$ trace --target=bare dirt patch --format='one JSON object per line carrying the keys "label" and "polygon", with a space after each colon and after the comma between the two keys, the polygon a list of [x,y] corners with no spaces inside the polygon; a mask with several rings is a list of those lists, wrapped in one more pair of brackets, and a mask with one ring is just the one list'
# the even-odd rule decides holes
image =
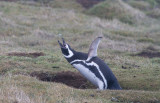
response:
{"label": "bare dirt patch", "polygon": [[40,80],[48,82],[53,82],[62,83],[74,88],[81,89],[94,89],[95,87],[83,77],[80,73],[68,71],[64,71],[60,72],[54,73],[35,72],[31,73],[32,78],[33,77],[36,77]]}
{"label": "bare dirt patch", "polygon": [[125,63],[122,65],[122,69],[131,69],[136,68],[137,70],[140,66],[135,64]]}
{"label": "bare dirt patch", "polygon": [[14,0],[0,0],[1,1],[16,1]]}
{"label": "bare dirt patch", "polygon": [[139,53],[132,55],[133,56],[139,56],[147,58],[153,58],[160,57],[160,50],[154,47],[150,46],[144,49],[144,50]]}
{"label": "bare dirt patch", "polygon": [[41,52],[34,52],[30,53],[18,52],[13,52],[6,54],[9,56],[17,56],[21,57],[22,56],[27,57],[36,58],[40,56],[44,56],[45,54]]}
{"label": "bare dirt patch", "polygon": [[147,51],[143,51],[139,53],[135,56],[139,56],[148,58],[152,58],[159,57],[160,59],[160,52],[155,52]]}
{"label": "bare dirt patch", "polygon": [[77,0],[77,2],[81,4],[83,7],[88,8],[89,8],[95,5],[96,4],[100,3],[101,2],[105,0]]}

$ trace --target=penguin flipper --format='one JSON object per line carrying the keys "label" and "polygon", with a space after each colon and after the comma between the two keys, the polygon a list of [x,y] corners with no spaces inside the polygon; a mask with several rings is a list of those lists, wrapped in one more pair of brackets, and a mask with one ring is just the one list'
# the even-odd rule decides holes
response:
{"label": "penguin flipper", "polygon": [[102,38],[103,37],[98,37],[91,43],[88,53],[88,57],[86,61],[89,61],[92,57],[96,57],[97,55],[97,51],[100,41]]}

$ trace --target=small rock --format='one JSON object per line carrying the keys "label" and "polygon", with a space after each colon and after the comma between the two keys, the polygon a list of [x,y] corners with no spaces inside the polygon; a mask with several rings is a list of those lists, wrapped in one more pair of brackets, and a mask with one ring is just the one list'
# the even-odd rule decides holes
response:
{"label": "small rock", "polygon": [[18,103],[18,101],[14,101],[13,103]]}
{"label": "small rock", "polygon": [[54,66],[51,68],[60,68],[58,66]]}
{"label": "small rock", "polygon": [[96,96],[94,94],[90,94],[91,98],[92,97]]}
{"label": "small rock", "polygon": [[118,102],[118,99],[114,97],[113,98],[112,96],[111,101],[116,102]]}
{"label": "small rock", "polygon": [[122,65],[122,69],[128,69],[126,67]]}

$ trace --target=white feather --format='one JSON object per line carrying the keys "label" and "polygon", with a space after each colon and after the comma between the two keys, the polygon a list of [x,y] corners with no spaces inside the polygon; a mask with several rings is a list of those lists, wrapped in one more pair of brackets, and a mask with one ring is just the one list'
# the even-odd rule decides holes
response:
{"label": "white feather", "polygon": [[[89,69],[84,66],[80,64],[73,64],[74,67],[83,75],[90,81],[95,85],[99,87],[99,89],[103,89],[103,87],[102,83],[103,83],[100,79],[96,77],[96,75],[89,70]],[[70,62],[70,64],[75,63],[73,62],[81,61],[85,63],[86,65],[91,66],[95,66],[102,77],[103,80],[105,84],[105,90],[107,87],[107,81],[104,76],[99,67],[96,63],[92,61],[91,63],[88,63],[84,60],[73,60],[75,61]]]}
{"label": "white feather", "polygon": [[103,83],[100,79],[96,77],[94,73],[93,73],[88,69],[84,66],[80,64],[73,64],[74,67],[86,78],[91,82],[98,87],[99,87],[99,89],[103,90],[103,84],[102,86]]}

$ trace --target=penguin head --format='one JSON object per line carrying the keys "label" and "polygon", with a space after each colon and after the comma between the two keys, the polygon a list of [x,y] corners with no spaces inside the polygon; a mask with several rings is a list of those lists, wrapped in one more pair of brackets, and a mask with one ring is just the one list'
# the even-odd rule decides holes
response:
{"label": "penguin head", "polygon": [[63,43],[61,43],[58,39],[59,46],[60,44],[61,50],[62,52],[66,59],[67,58],[71,58],[74,54],[74,52],[72,48],[67,44],[63,38],[62,39]]}

